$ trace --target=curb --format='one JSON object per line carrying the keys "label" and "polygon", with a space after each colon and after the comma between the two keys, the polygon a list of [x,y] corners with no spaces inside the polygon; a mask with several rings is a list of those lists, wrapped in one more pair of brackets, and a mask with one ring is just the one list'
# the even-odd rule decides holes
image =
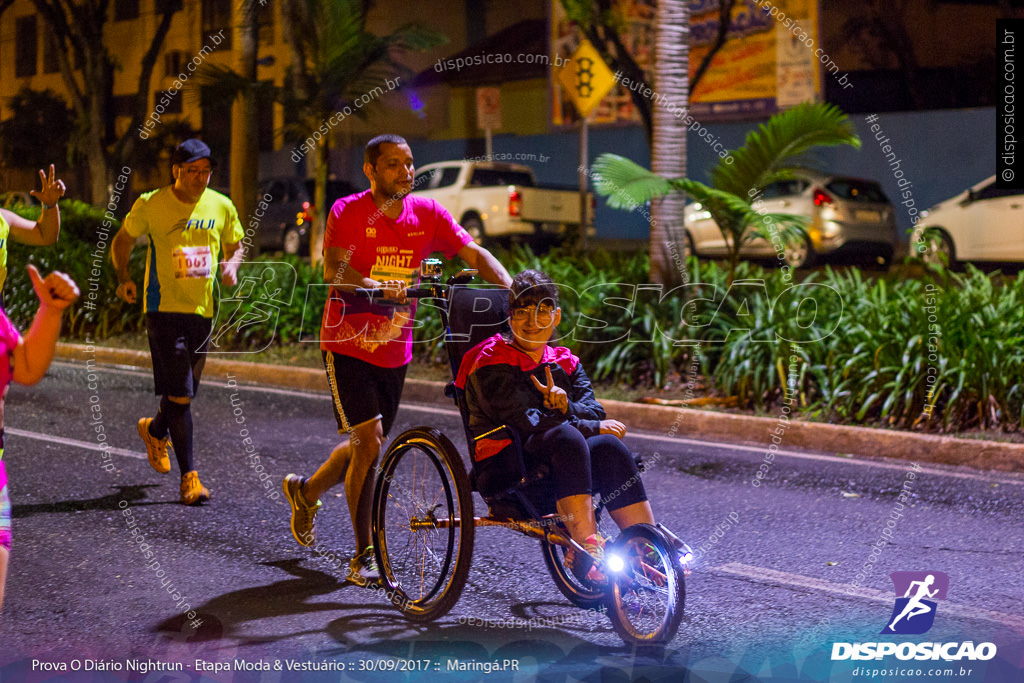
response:
{"label": "curb", "polygon": [[[792,447],[869,457],[884,457],[993,470],[1024,472],[1024,445],[879,429],[739,415],[701,410],[602,400],[607,412],[633,429],[665,433],[667,437],[684,436],[765,446],[766,450],[772,445],[772,436],[782,429],[780,447]],[[211,355],[206,362],[206,374],[232,375],[240,382],[327,393],[326,378],[321,370],[219,359]],[[64,360],[93,360],[98,364],[152,368],[149,352],[58,342],[55,356]],[[436,404],[443,401],[444,382],[408,378],[405,383],[402,399],[414,403]]]}

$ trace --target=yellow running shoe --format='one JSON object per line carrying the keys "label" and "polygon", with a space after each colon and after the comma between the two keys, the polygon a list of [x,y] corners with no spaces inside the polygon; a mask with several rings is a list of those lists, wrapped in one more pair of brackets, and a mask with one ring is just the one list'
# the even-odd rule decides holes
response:
{"label": "yellow running shoe", "polygon": [[288,474],[285,478],[283,484],[284,493],[290,504],[291,510],[291,530],[296,541],[301,545],[308,547],[314,545],[316,536],[315,516],[321,505],[321,501],[317,500],[313,505],[307,502],[301,491],[305,479],[295,474]]}
{"label": "yellow running shoe", "polygon": [[211,495],[210,490],[205,487],[200,483],[197,472],[194,470],[182,475],[180,499],[181,503],[187,505],[193,505],[210,500]]}
{"label": "yellow running shoe", "polygon": [[146,445],[148,461],[152,468],[159,473],[164,474],[170,472],[170,464],[167,450],[169,441],[167,437],[160,439],[153,436],[149,433],[149,427],[154,418],[141,418],[137,424],[138,432]]}

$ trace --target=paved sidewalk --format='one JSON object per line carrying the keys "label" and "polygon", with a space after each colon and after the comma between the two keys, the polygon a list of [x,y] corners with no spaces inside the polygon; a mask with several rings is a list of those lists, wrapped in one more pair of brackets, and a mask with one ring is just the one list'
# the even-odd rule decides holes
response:
{"label": "paved sidewalk", "polygon": [[[758,444],[770,447],[773,435],[782,428],[780,448],[796,447],[857,456],[900,458],[914,461],[967,466],[982,469],[1024,472],[1024,445],[947,437],[898,431],[738,415],[691,408],[680,408],[601,400],[609,415],[627,424],[629,428],[673,436]],[[262,384],[327,393],[326,379],[322,370],[229,360],[225,357],[209,356],[206,365],[206,374],[233,374],[239,382]],[[126,365],[149,369],[151,364],[149,352],[78,344],[58,343],[57,358],[75,361],[94,359],[97,365]],[[403,400],[415,403],[452,405],[443,395],[444,382],[406,379]]]}

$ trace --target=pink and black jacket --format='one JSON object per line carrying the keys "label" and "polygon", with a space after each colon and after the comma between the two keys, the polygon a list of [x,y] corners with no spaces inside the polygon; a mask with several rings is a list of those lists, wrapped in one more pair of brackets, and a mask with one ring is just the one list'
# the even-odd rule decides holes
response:
{"label": "pink and black jacket", "polygon": [[[545,347],[540,364],[498,334],[487,339],[465,353],[454,385],[464,391],[469,414],[468,431],[475,440],[474,463],[478,468],[491,458],[506,450],[513,442],[503,430],[495,431],[504,425],[514,429],[520,440],[525,441],[531,434],[543,432],[565,422],[572,424],[586,437],[599,435],[600,421],[606,418],[605,410],[596,399],[589,379],[576,356],[564,347]],[[546,385],[544,366],[550,367],[554,384],[566,391],[570,406],[566,414],[545,408],[543,398],[530,379],[531,375]]]}

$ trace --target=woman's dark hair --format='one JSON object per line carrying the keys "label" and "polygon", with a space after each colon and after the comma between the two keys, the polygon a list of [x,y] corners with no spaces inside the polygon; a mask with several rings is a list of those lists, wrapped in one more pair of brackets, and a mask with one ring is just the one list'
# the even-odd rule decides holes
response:
{"label": "woman's dark hair", "polygon": [[557,309],[559,303],[557,286],[547,274],[537,270],[529,269],[518,273],[514,278],[509,293],[509,310],[527,307],[535,307],[542,303],[546,303]]}

